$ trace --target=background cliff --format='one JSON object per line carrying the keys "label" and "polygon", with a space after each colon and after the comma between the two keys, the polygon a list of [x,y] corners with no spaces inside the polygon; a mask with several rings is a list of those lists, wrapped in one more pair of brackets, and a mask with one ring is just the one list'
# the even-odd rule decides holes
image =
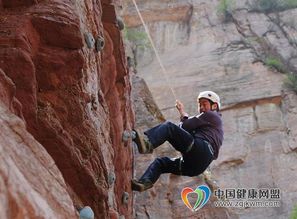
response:
{"label": "background cliff", "polygon": [[134,121],[131,107],[130,96],[131,87],[121,35],[116,17],[115,4],[108,0],[99,1],[43,0],[0,0],[0,135],[0,150],[1,154],[0,167],[0,218],[78,218],[76,209],[87,205],[92,208],[97,218],[132,218],[132,198],[129,180],[132,176],[132,160],[131,140],[127,142],[122,141],[123,130],[131,130]]}
{"label": "background cliff", "polygon": [[[281,192],[281,208],[256,208],[234,209],[240,218],[288,218],[297,200],[296,169],[297,160],[296,151],[297,95],[283,84],[288,74],[292,85],[296,81],[297,65],[297,44],[296,1],[267,1],[263,0],[255,1],[241,0],[237,1],[219,0],[206,1],[202,0],[172,1],[163,1],[137,1],[138,6],[149,29],[163,64],[168,73],[169,83],[166,79],[149,43],[132,1],[127,1],[122,12],[126,25],[126,37],[131,43],[129,55],[137,69],[138,74],[145,79],[156,103],[160,108],[166,119],[177,121],[178,115],[174,106],[175,99],[169,87],[173,88],[177,96],[185,105],[188,113],[193,114],[197,112],[196,99],[199,92],[205,90],[213,90],[221,95],[223,107],[222,111],[225,130],[225,140],[218,160],[211,165],[211,170],[218,186],[222,188],[279,188]],[[175,205],[180,191],[172,188],[180,188],[182,182],[188,185],[196,185],[197,181],[184,178],[176,180],[175,176],[168,176],[167,180],[162,179],[158,184],[159,188],[150,194],[138,195],[147,201],[138,206],[139,214],[149,218],[164,218],[159,215],[166,215],[170,218],[180,218],[184,214]],[[163,201],[170,207],[159,209],[160,203],[153,198],[159,195],[163,197],[167,187],[171,189],[172,193],[168,199]],[[213,216],[206,214],[198,218],[213,218]],[[151,209],[143,214],[142,209]],[[154,200],[147,205],[148,200]]]}

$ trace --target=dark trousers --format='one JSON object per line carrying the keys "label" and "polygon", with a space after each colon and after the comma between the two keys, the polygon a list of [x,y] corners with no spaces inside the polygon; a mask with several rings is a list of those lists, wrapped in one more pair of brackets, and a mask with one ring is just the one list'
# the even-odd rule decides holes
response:
{"label": "dark trousers", "polygon": [[[171,173],[177,175],[196,176],[202,173],[209,165],[213,159],[213,157],[208,147],[206,142],[203,141],[203,139],[195,138],[188,132],[176,125],[172,123],[167,121],[155,127],[144,132],[152,144],[154,148],[158,147],[166,141],[167,141],[178,151],[182,153],[181,157],[173,159],[168,157],[156,158],[150,165],[140,179],[140,181],[149,180],[153,183],[157,181],[161,174],[166,173]],[[188,149],[192,144],[191,150]]]}

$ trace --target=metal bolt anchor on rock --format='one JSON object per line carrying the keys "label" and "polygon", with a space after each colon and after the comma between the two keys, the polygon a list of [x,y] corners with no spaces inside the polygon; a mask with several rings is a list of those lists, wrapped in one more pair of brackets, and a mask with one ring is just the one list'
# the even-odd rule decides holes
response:
{"label": "metal bolt anchor on rock", "polygon": [[97,53],[98,52],[102,51],[105,45],[105,41],[103,37],[102,36],[98,36],[96,39],[96,46],[95,44],[96,48]]}
{"label": "metal bolt anchor on rock", "polygon": [[122,203],[124,204],[128,204],[129,198],[129,193],[128,192],[124,192],[122,196]]}
{"label": "metal bolt anchor on rock", "polygon": [[136,132],[134,131],[125,130],[123,133],[122,138],[122,140],[126,142],[127,141],[131,138],[131,139],[135,139],[136,137]]}
{"label": "metal bolt anchor on rock", "polygon": [[116,176],[114,172],[110,172],[108,175],[108,183],[110,186],[115,182]]}
{"label": "metal bolt anchor on rock", "polygon": [[125,27],[124,21],[121,19],[123,18],[117,17],[117,25],[120,31],[124,29]]}
{"label": "metal bolt anchor on rock", "polygon": [[85,36],[85,41],[89,49],[90,49],[94,48],[95,44],[95,40],[92,34],[90,33],[85,33],[84,38]]}
{"label": "metal bolt anchor on rock", "polygon": [[94,213],[92,209],[88,206],[86,206],[80,210],[79,213],[79,219],[94,219]]}

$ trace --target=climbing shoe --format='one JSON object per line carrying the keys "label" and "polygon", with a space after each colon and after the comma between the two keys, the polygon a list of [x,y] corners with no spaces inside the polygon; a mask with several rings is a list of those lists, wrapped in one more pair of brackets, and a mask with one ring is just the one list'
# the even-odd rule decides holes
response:
{"label": "climbing shoe", "polygon": [[133,179],[131,181],[131,186],[133,191],[137,191],[142,192],[153,187],[153,183],[149,180],[140,181]]}
{"label": "climbing shoe", "polygon": [[148,154],[153,152],[153,146],[146,135],[142,135],[139,133],[142,133],[136,130],[133,130],[135,135],[134,141],[136,144],[138,148],[139,153],[142,154]]}

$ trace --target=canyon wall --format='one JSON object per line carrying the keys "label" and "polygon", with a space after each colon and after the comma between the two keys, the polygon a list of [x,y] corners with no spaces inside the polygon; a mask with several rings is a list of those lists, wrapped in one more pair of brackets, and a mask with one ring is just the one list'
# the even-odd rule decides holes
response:
{"label": "canyon wall", "polygon": [[[211,0],[165,1],[136,1],[159,54],[163,69],[157,59],[151,46],[145,43],[149,40],[141,35],[143,39],[136,39],[136,43],[132,44],[130,56],[135,59],[137,74],[145,79],[155,101],[166,119],[177,122],[178,114],[174,106],[176,98],[180,99],[186,107],[186,111],[190,114],[197,114],[196,98],[201,90],[213,90],[221,96],[225,138],[220,154],[219,159],[212,163],[210,167],[212,177],[220,188],[278,188],[281,192],[281,206],[277,208],[257,208],[233,209],[240,218],[288,218],[294,206],[297,202],[296,169],[297,160],[296,151],[297,98],[296,94],[284,85],[285,72],[297,74],[297,25],[294,19],[297,14],[296,5],[291,7],[261,8],[265,6],[252,1],[225,1]],[[122,11],[128,32],[146,33],[132,1],[128,1]],[[164,187],[177,188],[180,182],[173,186],[170,180],[158,185],[162,186],[155,194],[161,193]],[[168,218],[179,218],[178,209],[168,207]],[[155,210],[148,215],[157,214],[159,203],[154,201]],[[198,182],[192,181],[190,185],[195,186]],[[146,207],[145,202],[142,206]],[[176,193],[181,191],[172,191]]]}

